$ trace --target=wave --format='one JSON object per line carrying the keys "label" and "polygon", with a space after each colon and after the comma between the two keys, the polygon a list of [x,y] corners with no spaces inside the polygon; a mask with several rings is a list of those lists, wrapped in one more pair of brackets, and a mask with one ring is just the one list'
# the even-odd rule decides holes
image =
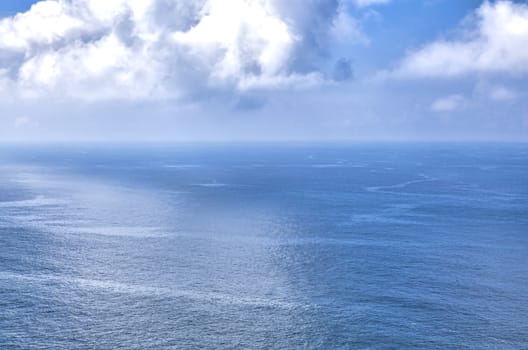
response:
{"label": "wave", "polygon": [[459,193],[462,191],[468,191],[474,194],[482,194],[487,196],[484,198],[479,198],[467,193],[463,194],[430,193],[395,191],[390,190],[403,189],[411,185],[415,184],[439,181],[440,179],[421,174],[422,179],[408,181],[392,185],[380,186],[375,186],[365,187],[365,190],[369,192],[380,193],[387,193],[405,196],[432,196],[441,198],[458,200],[485,201],[489,200],[489,196],[493,196],[493,200],[509,201],[520,196],[510,193],[495,191],[479,188],[477,185],[464,183],[457,183],[453,185],[454,189]]}
{"label": "wave", "polygon": [[356,215],[352,215],[349,221],[344,224],[345,226],[352,225],[359,225],[367,223],[378,224],[383,224],[406,225],[425,225],[426,223],[411,219],[403,219],[392,217],[388,215],[380,214],[358,214]]}
{"label": "wave", "polygon": [[316,168],[335,168],[344,167],[344,164],[340,163],[332,163],[330,164],[317,164],[311,165],[311,167]]}
{"label": "wave", "polygon": [[166,235],[161,227],[128,226],[127,226],[93,226],[89,227],[73,227],[68,229],[68,232],[78,234],[87,234],[108,236],[129,237],[141,238],[158,237],[165,237]]}
{"label": "wave", "polygon": [[0,272],[0,280],[16,281],[38,283],[43,283],[48,287],[50,282],[72,286],[83,289],[98,290],[113,293],[143,296],[181,298],[206,303],[226,305],[289,309],[300,308],[309,308],[311,305],[305,303],[293,302],[280,299],[276,299],[257,296],[249,296],[235,295],[227,293],[207,291],[203,292],[190,289],[184,289],[156,286],[149,286],[138,284],[125,283],[114,281],[45,274],[33,275],[21,274],[6,272]]}
{"label": "wave", "polygon": [[169,164],[161,166],[164,168],[175,169],[187,169],[198,168],[202,167],[201,165],[191,164]]}
{"label": "wave", "polygon": [[33,207],[50,206],[54,206],[63,205],[67,203],[65,200],[55,198],[51,198],[40,195],[36,196],[36,197],[29,199],[9,201],[0,201],[0,207],[5,208],[16,208]]}
{"label": "wave", "polygon": [[405,182],[392,185],[378,186],[374,186],[366,187],[366,190],[370,192],[392,192],[389,190],[394,189],[399,189],[407,187],[407,186],[419,183],[433,182],[438,180],[438,179],[422,174],[420,174],[421,180],[415,180],[407,181]]}
{"label": "wave", "polygon": [[218,187],[228,187],[233,185],[222,183],[196,183],[191,185],[195,186],[204,187],[209,187],[213,188]]}

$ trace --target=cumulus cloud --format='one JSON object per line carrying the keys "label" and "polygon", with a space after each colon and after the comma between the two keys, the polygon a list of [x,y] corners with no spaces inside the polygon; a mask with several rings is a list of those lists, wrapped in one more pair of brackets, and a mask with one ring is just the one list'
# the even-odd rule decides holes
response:
{"label": "cumulus cloud", "polygon": [[320,83],[326,78],[320,67],[327,57],[326,48],[337,32],[347,30],[355,33],[354,23],[344,17],[340,19],[342,4],[337,0],[295,0],[286,2],[278,0],[175,0],[43,0],[35,4],[26,12],[0,21],[0,90],[9,87],[25,97],[53,96],[61,98],[67,96],[91,100],[121,98],[144,99],[207,94],[212,90],[242,91],[290,86],[308,86]]}
{"label": "cumulus cloud", "polygon": [[462,95],[458,94],[453,94],[447,96],[441,97],[435,100],[431,105],[431,110],[435,112],[448,112],[457,110],[461,108],[465,104],[465,99]]}
{"label": "cumulus cloud", "polygon": [[428,44],[416,51],[411,51],[391,75],[406,78],[447,78],[475,74],[505,73],[510,74],[528,74],[528,5],[509,1],[487,2],[486,0],[466,22],[469,26],[461,29],[457,38],[450,40],[439,40]]}

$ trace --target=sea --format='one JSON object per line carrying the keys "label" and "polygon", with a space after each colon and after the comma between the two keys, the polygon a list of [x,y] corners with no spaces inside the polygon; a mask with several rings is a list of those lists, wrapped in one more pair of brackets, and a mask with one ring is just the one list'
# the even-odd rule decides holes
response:
{"label": "sea", "polygon": [[0,145],[0,349],[528,349],[528,143],[205,143],[201,144],[68,144]]}

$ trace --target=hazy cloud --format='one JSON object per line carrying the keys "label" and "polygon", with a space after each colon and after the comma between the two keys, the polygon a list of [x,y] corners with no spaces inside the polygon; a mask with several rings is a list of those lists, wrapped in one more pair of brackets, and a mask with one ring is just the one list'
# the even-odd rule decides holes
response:
{"label": "hazy cloud", "polygon": [[352,61],[348,58],[341,58],[335,63],[333,73],[333,79],[336,81],[344,81],[352,79],[354,74],[352,66]]}
{"label": "hazy cloud", "polygon": [[365,7],[375,5],[383,4],[387,4],[392,0],[354,0],[353,2],[359,7]]}
{"label": "hazy cloud", "polygon": [[23,115],[24,116],[20,116],[16,117],[13,123],[13,125],[16,129],[29,127],[38,126],[38,123],[34,121],[27,116]]}
{"label": "hazy cloud", "polygon": [[518,97],[518,93],[514,90],[503,86],[495,86],[489,91],[489,95],[492,100],[499,101],[510,101],[515,99]]}
{"label": "hazy cloud", "polygon": [[496,102],[511,102],[518,99],[522,93],[513,87],[497,83],[492,83],[484,81],[476,83],[474,90],[474,95],[479,98],[484,99],[490,100]]}
{"label": "hazy cloud", "polygon": [[461,108],[465,103],[465,99],[462,95],[458,94],[454,94],[446,96],[436,99],[431,105],[431,110],[435,112],[448,112],[457,110]]}
{"label": "hazy cloud", "polygon": [[337,43],[367,43],[370,41],[367,37],[363,32],[357,20],[349,14],[347,6],[345,6],[345,3],[341,3],[341,6],[339,6],[337,15],[335,17],[332,24],[331,33],[333,37]]}

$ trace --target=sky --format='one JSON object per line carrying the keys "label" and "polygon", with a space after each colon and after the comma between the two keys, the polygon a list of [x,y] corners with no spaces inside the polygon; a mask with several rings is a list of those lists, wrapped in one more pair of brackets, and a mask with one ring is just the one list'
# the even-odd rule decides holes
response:
{"label": "sky", "polygon": [[425,0],[1,0],[0,5],[0,142],[81,141],[113,142],[228,141],[528,141],[528,1]]}

